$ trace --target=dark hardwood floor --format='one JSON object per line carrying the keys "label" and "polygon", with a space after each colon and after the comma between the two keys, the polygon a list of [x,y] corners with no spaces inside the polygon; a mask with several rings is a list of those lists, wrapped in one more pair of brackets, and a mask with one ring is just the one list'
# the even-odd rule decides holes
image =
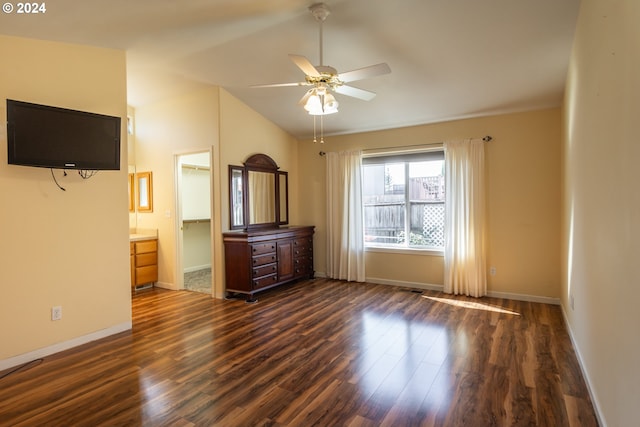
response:
{"label": "dark hardwood floor", "polygon": [[596,426],[596,417],[558,306],[489,298],[473,299],[427,291],[420,293],[403,288],[317,279],[258,294],[258,304],[210,299],[208,295],[185,291],[148,290],[133,296],[133,330],[48,357],[0,380],[0,425],[5,426],[483,426]]}

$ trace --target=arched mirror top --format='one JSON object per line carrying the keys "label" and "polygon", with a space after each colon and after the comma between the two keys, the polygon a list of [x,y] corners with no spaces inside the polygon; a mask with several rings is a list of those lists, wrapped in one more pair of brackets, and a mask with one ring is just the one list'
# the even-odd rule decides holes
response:
{"label": "arched mirror top", "polygon": [[230,216],[230,229],[239,229],[274,228],[288,223],[288,173],[280,170],[276,162],[268,154],[253,154],[243,163],[244,167],[236,166],[229,166]]}
{"label": "arched mirror top", "polygon": [[265,154],[258,153],[250,156],[244,163],[245,168],[252,170],[257,170],[269,172],[275,172],[279,170],[279,166],[277,164],[272,158]]}

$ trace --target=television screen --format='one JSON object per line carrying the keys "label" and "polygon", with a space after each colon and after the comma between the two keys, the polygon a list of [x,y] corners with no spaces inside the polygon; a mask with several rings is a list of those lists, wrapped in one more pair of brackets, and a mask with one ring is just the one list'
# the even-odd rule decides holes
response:
{"label": "television screen", "polygon": [[63,169],[94,170],[120,170],[120,134],[121,118],[116,117],[7,99],[7,124],[8,164]]}

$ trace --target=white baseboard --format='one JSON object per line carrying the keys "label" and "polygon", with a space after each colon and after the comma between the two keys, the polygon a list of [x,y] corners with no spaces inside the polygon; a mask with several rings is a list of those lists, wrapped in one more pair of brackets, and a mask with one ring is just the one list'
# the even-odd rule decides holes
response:
{"label": "white baseboard", "polygon": [[442,291],[444,287],[441,285],[424,283],[392,280],[379,278],[367,277],[366,282],[370,283],[401,287],[406,287],[425,290]]}
{"label": "white baseboard", "polygon": [[153,285],[156,287],[164,289],[173,290],[178,290],[177,286],[173,283],[163,282],[157,282]]}
{"label": "white baseboard", "polygon": [[560,305],[560,299],[551,297],[539,296],[524,294],[492,291],[488,291],[487,296],[491,297],[522,301],[531,302],[541,303],[555,305]]}
{"label": "white baseboard", "polygon": [[[491,297],[522,301],[542,303],[556,305],[560,305],[560,299],[558,298],[539,296],[525,294],[502,292],[488,291],[487,296]],[[367,277],[365,282],[394,286],[406,287],[418,289],[438,291],[443,292],[443,285],[424,283],[392,280],[372,277]],[[315,276],[325,278],[326,274],[323,272],[316,272]]]}
{"label": "white baseboard", "polygon": [[203,265],[189,267],[187,267],[183,269],[184,273],[194,272],[197,271],[205,269],[209,269],[211,268],[211,264],[205,264]]}
{"label": "white baseboard", "polygon": [[117,325],[66,341],[54,344],[50,346],[36,350],[6,359],[0,360],[0,371],[24,364],[65,350],[113,335],[122,332],[132,329],[132,322],[130,321]]}
{"label": "white baseboard", "polygon": [[568,317],[566,313],[564,305],[560,304],[565,325],[569,335],[575,353],[578,361],[579,366],[586,384],[587,389],[591,399],[599,425],[603,427],[608,427],[602,415],[599,402],[594,393],[593,392],[592,383],[584,364],[584,361],[579,348],[575,339],[573,331],[568,321]]}

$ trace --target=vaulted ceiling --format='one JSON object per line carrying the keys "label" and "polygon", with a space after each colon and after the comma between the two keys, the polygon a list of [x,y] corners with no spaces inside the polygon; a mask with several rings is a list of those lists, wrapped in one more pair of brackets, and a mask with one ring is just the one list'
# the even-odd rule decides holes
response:
{"label": "vaulted ceiling", "polygon": [[[383,62],[390,66],[392,73],[349,84],[378,94],[369,102],[337,94],[339,113],[324,118],[325,134],[349,133],[421,124],[470,117],[559,106],[562,100],[569,58],[580,0],[325,0],[331,11],[323,26],[324,64],[343,72]],[[298,138],[309,138],[313,131],[313,120],[297,103],[306,91],[304,87],[251,88],[250,85],[304,81],[304,73],[289,59],[288,54],[304,55],[315,65],[319,65],[319,25],[308,10],[313,0],[58,0],[46,3],[47,11],[36,15],[0,14],[0,33],[5,34],[127,50],[128,103],[136,107],[194,88],[203,83],[221,86],[255,110]]]}

